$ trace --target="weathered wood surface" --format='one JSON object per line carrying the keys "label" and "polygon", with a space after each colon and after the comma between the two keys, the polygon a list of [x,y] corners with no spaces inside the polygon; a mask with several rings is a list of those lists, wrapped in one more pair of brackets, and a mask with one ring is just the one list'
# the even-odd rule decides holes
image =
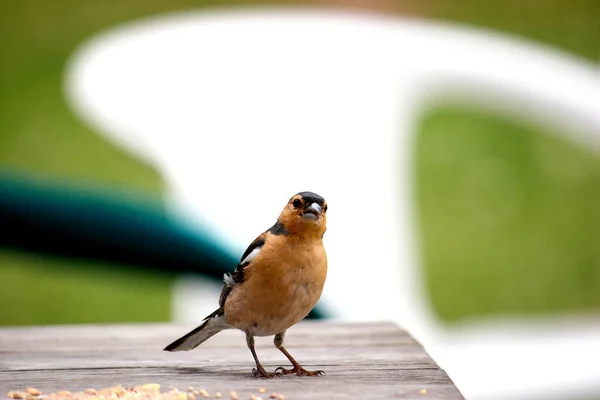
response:
{"label": "weathered wood surface", "polygon": [[[194,327],[188,324],[97,325],[0,328],[0,395],[5,397],[9,390],[22,390],[28,387],[35,387],[47,393],[59,390],[81,391],[90,387],[98,389],[116,385],[131,387],[147,383],[159,383],[165,389],[173,386],[185,391],[189,386],[206,389],[210,394],[219,391],[225,394],[235,389],[241,399],[247,399],[251,394],[258,395],[258,388],[265,387],[268,394],[274,392],[284,394],[287,399],[372,399],[395,398],[432,399],[459,399],[463,398],[448,376],[407,332],[390,323],[367,324],[305,321],[290,329],[286,337],[286,347],[295,358],[308,369],[324,369],[327,375],[320,377],[304,377],[288,376],[272,379],[257,379],[252,376],[253,359],[246,346],[244,334],[238,331],[223,331],[193,351],[172,353],[161,351],[163,347]],[[257,338],[257,350],[259,358],[268,371],[280,366],[288,367],[287,359],[272,345],[272,338]]]}

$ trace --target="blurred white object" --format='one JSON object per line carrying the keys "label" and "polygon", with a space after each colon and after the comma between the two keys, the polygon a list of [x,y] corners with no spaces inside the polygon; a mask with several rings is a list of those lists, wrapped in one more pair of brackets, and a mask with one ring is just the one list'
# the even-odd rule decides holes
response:
{"label": "blurred white object", "polygon": [[[550,320],[485,323],[449,330],[436,320],[423,291],[413,219],[412,142],[419,112],[431,102],[447,96],[561,132],[595,152],[600,132],[600,83],[596,66],[577,58],[492,33],[424,21],[328,11],[287,9],[180,13],[125,25],[90,39],[74,56],[66,73],[66,90],[70,104],[80,117],[119,144],[151,162],[164,174],[175,210],[189,209],[234,246],[239,255],[255,236],[271,224],[291,194],[308,189],[324,196],[330,205],[326,240],[330,270],[322,304],[344,320],[395,320],[410,330],[449,374],[467,398],[570,398],[600,393],[600,324]],[[214,289],[209,290],[210,303],[191,307],[196,321],[214,308]],[[187,293],[197,291],[195,287],[178,291],[179,311],[191,306]]]}

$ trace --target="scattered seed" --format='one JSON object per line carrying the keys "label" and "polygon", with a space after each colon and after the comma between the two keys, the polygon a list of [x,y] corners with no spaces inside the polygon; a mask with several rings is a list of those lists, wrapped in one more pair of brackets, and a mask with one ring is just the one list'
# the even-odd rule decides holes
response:
{"label": "scattered seed", "polygon": [[29,394],[33,396],[37,396],[41,395],[41,393],[38,389],[34,388],[27,388],[26,391]]}
{"label": "scattered seed", "polygon": [[[209,398],[209,393],[204,389],[196,390],[191,386],[185,391],[180,391],[176,388],[172,387],[167,391],[160,392],[161,385],[157,383],[147,383],[147,384],[126,388],[120,385],[100,389],[88,388],[80,392],[72,392],[65,390],[44,394],[39,390],[33,387],[29,388],[24,391],[12,391],[8,392],[8,398],[15,400],[199,400],[198,397]],[[282,396],[274,392],[270,395],[270,399],[284,399]],[[238,394],[234,391],[229,392],[231,400],[238,400]],[[263,397],[254,394],[250,395],[250,400],[263,400]],[[219,399],[223,398],[222,392],[214,392],[214,398]],[[266,393],[266,388],[259,388],[257,392]]]}
{"label": "scattered seed", "polygon": [[423,395],[427,393],[427,389],[421,389],[420,391],[419,389],[419,394]]}

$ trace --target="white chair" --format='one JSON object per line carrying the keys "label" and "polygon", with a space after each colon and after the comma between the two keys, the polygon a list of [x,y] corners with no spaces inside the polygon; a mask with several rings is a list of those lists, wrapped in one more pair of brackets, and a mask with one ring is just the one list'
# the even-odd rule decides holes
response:
{"label": "white chair", "polygon": [[[74,54],[66,75],[66,92],[72,107],[79,116],[113,141],[151,162],[164,174],[173,211],[212,227],[218,236],[240,254],[257,233],[267,228],[291,193],[309,189],[325,196],[331,206],[326,243],[331,268],[322,305],[342,320],[396,320],[420,340],[468,398],[566,398],[600,392],[600,371],[592,363],[600,357],[600,323],[579,325],[560,319],[484,322],[449,330],[436,319],[424,293],[415,241],[411,187],[412,143],[417,116],[430,102],[446,97],[568,133],[569,138],[596,152],[600,130],[600,83],[596,66],[580,59],[493,33],[426,21],[320,10],[262,9],[180,13],[122,25],[89,40]],[[206,284],[192,315],[183,318],[199,320],[213,308],[218,288]],[[196,285],[183,292],[198,292]]]}

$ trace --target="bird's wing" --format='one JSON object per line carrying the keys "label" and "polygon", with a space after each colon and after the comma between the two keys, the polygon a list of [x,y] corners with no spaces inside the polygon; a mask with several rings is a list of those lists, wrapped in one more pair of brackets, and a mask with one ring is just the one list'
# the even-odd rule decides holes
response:
{"label": "bird's wing", "polygon": [[225,274],[224,277],[225,284],[220,295],[219,302],[220,307],[224,306],[227,297],[231,291],[235,283],[241,283],[244,279],[244,268],[249,265],[252,261],[260,252],[265,242],[266,233],[263,233],[252,242],[243,254],[235,270],[232,274]]}

